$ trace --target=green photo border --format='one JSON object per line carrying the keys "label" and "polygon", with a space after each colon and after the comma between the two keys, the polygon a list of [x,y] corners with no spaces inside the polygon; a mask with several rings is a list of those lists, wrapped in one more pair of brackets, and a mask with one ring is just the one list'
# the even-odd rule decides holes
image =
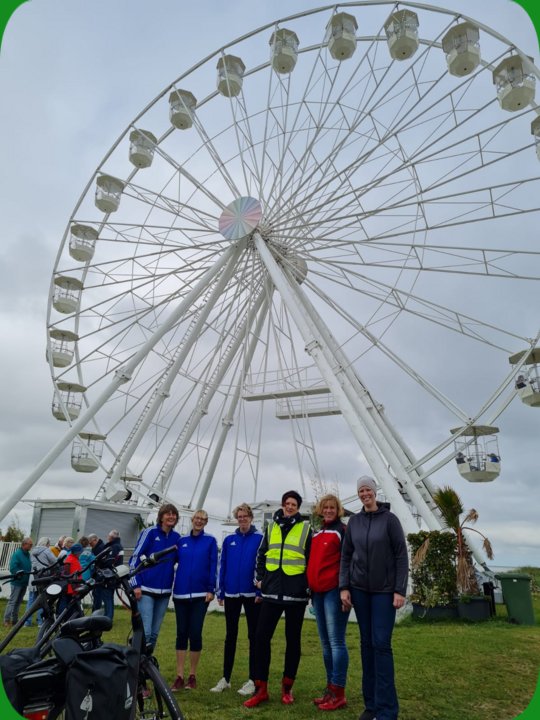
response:
{"label": "green photo border", "polygon": [[18,7],[29,0],[1,0],[0,5],[0,53],[1,51],[1,46],[4,34],[7,24]]}
{"label": "green photo border", "polygon": [[[0,0],[0,62],[1,60],[1,46],[7,24],[16,10],[30,0]],[[530,18],[537,33],[540,48],[540,4],[539,0],[510,0],[517,3],[526,11]],[[540,675],[535,693],[529,705],[524,712],[518,716],[519,720],[537,720],[540,716]],[[21,720],[21,716],[14,711],[6,696],[2,683],[0,681],[0,708],[2,720]]]}

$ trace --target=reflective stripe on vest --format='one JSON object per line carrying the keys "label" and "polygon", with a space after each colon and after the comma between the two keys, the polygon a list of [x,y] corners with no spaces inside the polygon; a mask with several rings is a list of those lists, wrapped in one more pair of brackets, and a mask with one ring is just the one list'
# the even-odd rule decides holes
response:
{"label": "reflective stripe on vest", "polygon": [[296,575],[304,573],[306,568],[305,553],[305,545],[310,528],[309,523],[304,521],[293,526],[283,542],[281,527],[273,521],[269,526],[268,531],[269,542],[266,557],[266,569],[271,572],[281,568],[286,575]]}

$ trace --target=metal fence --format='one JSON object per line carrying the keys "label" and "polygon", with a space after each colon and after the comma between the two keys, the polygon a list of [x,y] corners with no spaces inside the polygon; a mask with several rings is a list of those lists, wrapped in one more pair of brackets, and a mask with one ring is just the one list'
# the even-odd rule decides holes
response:
{"label": "metal fence", "polygon": [[0,572],[9,572],[9,568],[11,559],[14,553],[17,549],[21,547],[21,542],[8,542],[0,541]]}

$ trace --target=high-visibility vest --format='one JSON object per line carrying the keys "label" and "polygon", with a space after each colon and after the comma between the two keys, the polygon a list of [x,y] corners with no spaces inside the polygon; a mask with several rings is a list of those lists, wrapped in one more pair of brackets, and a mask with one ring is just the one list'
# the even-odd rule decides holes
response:
{"label": "high-visibility vest", "polygon": [[304,573],[306,569],[305,546],[310,527],[308,522],[304,521],[293,526],[286,536],[284,542],[281,529],[277,522],[272,522],[267,529],[269,541],[266,555],[266,570],[271,572],[281,568],[286,575],[296,575]]}

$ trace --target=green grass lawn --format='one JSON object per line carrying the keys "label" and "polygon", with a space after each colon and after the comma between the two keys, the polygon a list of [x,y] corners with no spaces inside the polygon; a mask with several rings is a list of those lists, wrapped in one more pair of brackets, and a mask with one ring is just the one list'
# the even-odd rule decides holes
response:
{"label": "green grass lawn", "polygon": [[[396,678],[401,708],[400,720],[511,720],[526,708],[534,692],[540,664],[540,624],[535,627],[518,626],[507,623],[505,607],[500,605],[497,618],[484,623],[468,624],[458,621],[431,622],[407,618],[395,628],[394,639]],[[305,620],[303,632],[303,655],[294,689],[296,703],[289,707],[281,706],[279,690],[284,651],[283,626],[279,624],[273,643],[273,657],[269,687],[271,701],[250,711],[242,707],[243,698],[235,692],[247,678],[247,643],[245,623],[241,622],[236,661],[232,680],[233,690],[214,695],[208,691],[222,675],[222,656],[225,622],[222,613],[210,613],[206,619],[204,629],[204,647],[198,674],[198,690],[182,691],[178,698],[187,720],[232,720],[254,716],[263,720],[273,719],[277,711],[281,717],[294,717],[300,720],[323,716],[310,702],[324,687],[324,673],[315,621]],[[356,719],[363,706],[360,694],[361,674],[357,625],[351,622],[348,628],[348,644],[351,658],[347,691],[349,707],[337,713],[341,720]],[[163,674],[171,683],[175,675],[175,620],[173,612],[167,612],[156,651]],[[130,627],[128,614],[117,607],[114,629],[108,636],[113,642],[125,642]],[[30,645],[35,632],[34,628],[21,631],[17,645]],[[536,621],[540,623],[540,595],[534,595]]]}

